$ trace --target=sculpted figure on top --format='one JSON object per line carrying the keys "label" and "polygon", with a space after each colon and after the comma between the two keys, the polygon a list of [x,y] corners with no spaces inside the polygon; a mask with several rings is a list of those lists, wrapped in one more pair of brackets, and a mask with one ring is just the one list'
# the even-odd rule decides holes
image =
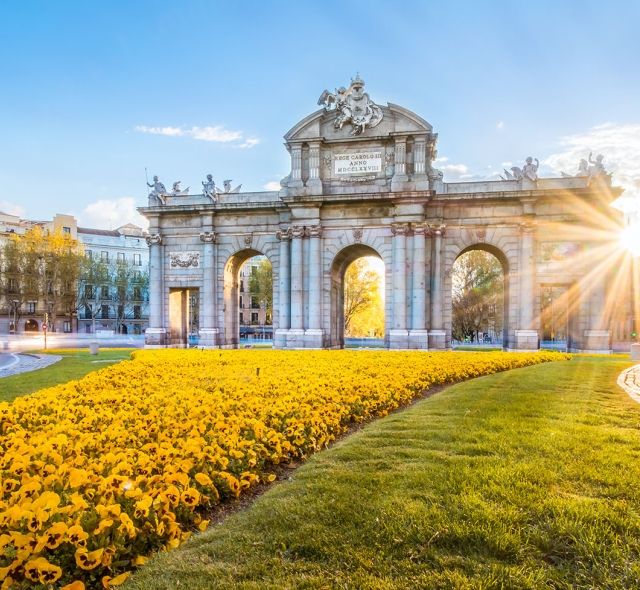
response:
{"label": "sculpted figure on top", "polygon": [[351,80],[350,88],[339,87],[334,94],[325,89],[318,101],[318,105],[324,105],[326,111],[335,110],[336,114],[333,127],[341,130],[345,123],[351,123],[353,127],[350,135],[355,136],[362,134],[366,128],[373,128],[381,122],[383,115],[381,108],[373,102],[364,90],[364,81],[356,74],[356,78]]}

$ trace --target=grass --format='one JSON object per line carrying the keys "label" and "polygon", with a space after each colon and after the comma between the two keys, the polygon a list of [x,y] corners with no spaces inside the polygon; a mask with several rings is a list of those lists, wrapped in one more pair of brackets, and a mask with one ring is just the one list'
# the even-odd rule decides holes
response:
{"label": "grass", "polygon": [[126,589],[229,588],[243,590],[314,589],[545,588],[596,588],[623,589],[640,587],[640,407],[614,385],[619,372],[630,365],[628,360],[584,357],[570,361],[534,366],[485,377],[453,386],[437,395],[369,425],[309,461],[243,511],[237,512],[176,550],[157,555],[126,584]]}
{"label": "grass", "polygon": [[48,367],[7,377],[0,378],[0,401],[11,401],[19,396],[31,393],[43,388],[52,386],[82,377],[88,373],[129,358],[134,349],[101,349],[97,355],[92,355],[86,350],[62,350],[54,351],[63,356],[62,360]]}

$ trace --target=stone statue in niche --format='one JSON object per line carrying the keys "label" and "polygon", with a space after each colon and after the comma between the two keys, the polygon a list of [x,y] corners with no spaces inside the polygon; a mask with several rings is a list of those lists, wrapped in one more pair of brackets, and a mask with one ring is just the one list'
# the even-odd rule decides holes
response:
{"label": "stone statue in niche", "polygon": [[336,116],[333,127],[340,130],[347,122],[352,125],[351,136],[361,135],[367,128],[373,128],[381,122],[383,115],[381,108],[373,102],[364,90],[364,81],[356,74],[356,78],[351,80],[350,88],[339,87],[334,94],[325,89],[318,100],[318,105],[324,105],[326,111],[335,110]]}

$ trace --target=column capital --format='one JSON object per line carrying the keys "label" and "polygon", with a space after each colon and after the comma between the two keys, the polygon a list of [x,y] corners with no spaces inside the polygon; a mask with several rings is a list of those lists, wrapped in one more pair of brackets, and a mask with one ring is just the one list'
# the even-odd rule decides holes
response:
{"label": "column capital", "polygon": [[391,231],[393,236],[399,235],[402,236],[406,236],[409,232],[409,223],[391,223]]}
{"label": "column capital", "polygon": [[306,235],[311,238],[317,238],[321,237],[322,233],[322,226],[318,224],[313,224],[315,225],[308,226],[306,229]]}
{"label": "column capital", "polygon": [[521,223],[519,225],[521,232],[526,234],[531,233],[535,231],[537,224],[533,221],[529,220]]}
{"label": "column capital", "polygon": [[281,241],[291,240],[291,228],[288,228],[284,227],[282,228],[276,232],[276,238]]}
{"label": "column capital", "polygon": [[293,225],[290,229],[291,237],[296,239],[300,239],[304,237],[305,233],[305,229],[304,226],[298,225]]}
{"label": "column capital", "polygon": [[425,222],[420,222],[416,223],[411,223],[414,235],[427,235],[429,231],[429,227],[427,223]]}
{"label": "column capital", "polygon": [[427,227],[429,227],[429,235],[433,237],[441,237],[445,235],[446,228],[446,224],[437,224],[431,225],[431,224]]}
{"label": "column capital", "polygon": [[215,243],[216,241],[216,233],[212,231],[208,231],[210,232],[201,232],[199,236],[200,240],[205,243]]}
{"label": "column capital", "polygon": [[158,233],[154,233],[156,234],[151,234],[145,237],[148,246],[157,245],[163,244],[162,243],[162,236]]}

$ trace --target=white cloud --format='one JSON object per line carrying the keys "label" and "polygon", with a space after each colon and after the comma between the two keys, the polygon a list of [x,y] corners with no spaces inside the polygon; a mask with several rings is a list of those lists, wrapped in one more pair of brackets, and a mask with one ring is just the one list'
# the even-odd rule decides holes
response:
{"label": "white cloud", "polygon": [[563,137],[560,141],[562,151],[552,154],[542,162],[558,173],[562,171],[571,174],[576,173],[580,159],[587,158],[592,151],[594,159],[597,154],[604,154],[604,164],[607,171],[612,172],[614,184],[624,187],[629,193],[633,192],[640,195],[640,124],[630,124],[618,125],[610,123],[606,123],[592,128],[585,132]]}
{"label": "white cloud", "polygon": [[258,144],[260,140],[256,138],[247,138],[243,143],[238,146],[240,148],[251,148]]}
{"label": "white cloud", "polygon": [[7,201],[0,201],[0,212],[10,215],[16,215],[14,216],[24,217],[26,210],[21,206],[17,204]]}
{"label": "white cloud", "polygon": [[505,124],[504,121],[501,120],[496,124],[496,128],[499,129],[503,129]]}
{"label": "white cloud", "polygon": [[245,138],[242,131],[229,130],[220,125],[216,126],[193,126],[189,128],[170,126],[151,126],[139,125],[134,128],[136,132],[171,137],[189,137],[197,140],[210,142],[225,143],[240,142],[236,147],[245,148],[250,148],[259,143],[259,139],[255,138]]}
{"label": "white cloud", "polygon": [[77,216],[79,226],[97,229],[115,229],[128,223],[132,223],[144,228],[148,228],[148,221],[136,211],[136,203],[133,197],[123,197],[116,199],[104,199],[93,202],[87,205]]}
{"label": "white cloud", "polygon": [[267,190],[268,191],[278,191],[282,188],[279,181],[270,181],[263,185],[263,189]]}

